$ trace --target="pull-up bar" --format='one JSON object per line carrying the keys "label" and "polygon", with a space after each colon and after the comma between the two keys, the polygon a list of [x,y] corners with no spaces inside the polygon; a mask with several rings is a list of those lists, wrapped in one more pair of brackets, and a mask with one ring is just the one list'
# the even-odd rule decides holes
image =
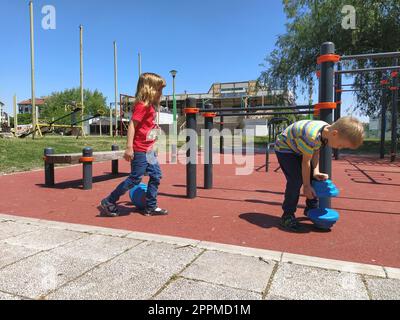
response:
{"label": "pull-up bar", "polygon": [[290,112],[272,112],[252,113],[221,113],[220,116],[266,116],[273,115],[271,116],[282,115],[305,115],[314,114],[314,113],[313,109],[312,111],[304,111],[294,112],[296,111]]}
{"label": "pull-up bar", "polygon": [[338,70],[334,72],[337,74],[345,74],[360,73],[377,71],[381,71],[396,70],[400,70],[400,66],[392,66],[388,67],[377,67],[361,69],[345,70]]}
{"label": "pull-up bar", "polygon": [[315,106],[311,105],[298,105],[294,106],[290,106],[272,107],[250,107],[246,109],[242,108],[223,108],[203,109],[199,109],[199,112],[216,112],[218,113],[228,111],[237,111],[244,112],[251,111],[249,112],[256,111],[268,111],[279,110],[292,109],[296,110],[301,109],[311,109]]}
{"label": "pull-up bar", "polygon": [[389,58],[393,58],[400,57],[400,52],[387,52],[385,53],[379,53],[363,54],[355,55],[341,56],[340,60],[344,61],[345,60],[352,60],[371,59],[376,59]]}

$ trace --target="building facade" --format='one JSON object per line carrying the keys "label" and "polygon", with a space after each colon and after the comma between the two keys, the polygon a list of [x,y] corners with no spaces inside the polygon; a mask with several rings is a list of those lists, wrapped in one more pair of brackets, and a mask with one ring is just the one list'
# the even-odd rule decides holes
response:
{"label": "building facade", "polygon": [[[18,113],[21,114],[32,114],[32,103],[31,99],[30,99],[19,102],[17,105],[18,105]],[[37,115],[38,119],[40,116],[40,107],[44,105],[45,101],[45,99],[43,98],[36,98],[35,102]]]}

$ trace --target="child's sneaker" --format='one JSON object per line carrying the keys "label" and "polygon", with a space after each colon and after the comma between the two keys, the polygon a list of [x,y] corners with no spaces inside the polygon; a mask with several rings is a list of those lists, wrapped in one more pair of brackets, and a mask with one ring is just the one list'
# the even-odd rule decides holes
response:
{"label": "child's sneaker", "polygon": [[109,199],[106,198],[101,201],[101,208],[104,210],[101,212],[101,216],[114,217],[120,216],[119,215],[119,214],[116,204],[113,203],[107,200]]}
{"label": "child's sneaker", "polygon": [[302,226],[299,223],[296,219],[294,215],[283,215],[281,219],[280,226],[286,230],[294,232],[302,232],[303,230]]}
{"label": "child's sneaker", "polygon": [[164,209],[158,208],[150,209],[146,208],[143,213],[144,213],[145,216],[154,216],[167,215],[168,213],[168,211]]}

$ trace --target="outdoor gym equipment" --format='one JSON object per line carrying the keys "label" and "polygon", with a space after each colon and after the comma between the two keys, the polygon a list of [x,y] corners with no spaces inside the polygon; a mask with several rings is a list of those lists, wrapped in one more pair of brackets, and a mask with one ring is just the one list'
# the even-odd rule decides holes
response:
{"label": "outdoor gym equipment", "polygon": [[[56,119],[49,123],[45,124],[36,124],[35,128],[29,132],[21,135],[18,137],[23,138],[24,138],[38,131],[40,135],[48,133],[54,130],[54,127],[70,127],[67,125],[56,125],[55,123],[65,118],[73,115],[82,110],[82,108],[81,107],[77,107],[71,112]],[[46,131],[42,131],[41,127],[44,127],[48,129]]]}
{"label": "outdoor gym equipment", "polygon": [[[339,217],[338,212],[332,209],[321,206],[321,201],[319,208],[309,210],[307,215],[317,228],[324,229],[329,229],[338,221]],[[339,191],[330,179],[323,181],[313,181],[312,184],[317,196],[319,199],[335,197],[339,196]]]}
{"label": "outdoor gym equipment", "polygon": [[[269,170],[269,154],[271,149],[274,148],[276,139],[278,134],[283,131],[282,129],[282,125],[286,123],[286,127],[290,125],[290,121],[288,118],[282,117],[277,117],[270,119],[268,122],[268,142],[266,148],[266,157],[265,168],[267,173]],[[275,171],[276,172],[280,169],[280,165]]]}
{"label": "outdoor gym equipment", "polygon": [[138,209],[142,210],[145,208],[146,202],[147,185],[143,183],[139,183],[141,184],[137,185],[130,190],[129,193],[131,201]]}

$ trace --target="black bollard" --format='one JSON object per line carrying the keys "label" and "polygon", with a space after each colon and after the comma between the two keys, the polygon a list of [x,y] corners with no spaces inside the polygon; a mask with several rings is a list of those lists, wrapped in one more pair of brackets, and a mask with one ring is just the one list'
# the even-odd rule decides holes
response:
{"label": "black bollard", "polygon": [[[116,160],[112,160],[112,174],[117,175],[119,170],[118,169],[118,159],[114,159]],[[119,146],[114,144],[113,144],[111,149],[113,150],[111,151],[117,151],[119,150]]]}
{"label": "black bollard", "polygon": [[[207,112],[203,114],[205,127],[204,146],[204,161],[205,159],[204,168],[204,189],[212,189],[213,185],[213,171],[212,173],[213,165],[213,140],[211,132],[213,128],[213,119],[217,113]],[[206,109],[212,109],[214,105],[210,104],[206,104]]]}
{"label": "black bollard", "polygon": [[92,189],[92,170],[93,156],[93,152],[92,148],[88,147],[87,147],[83,149],[81,161],[83,164],[83,188],[84,190],[88,190]]}
{"label": "black bollard", "polygon": [[224,123],[224,118],[221,114],[220,116],[220,154],[224,154],[224,139],[223,135]]}
{"label": "black bollard", "polygon": [[187,98],[185,101],[185,107],[184,111],[186,116],[186,125],[187,133],[186,140],[187,150],[186,154],[187,158],[186,171],[186,178],[187,198],[192,199],[197,196],[197,182],[196,178],[197,164],[197,121],[196,117],[199,110],[196,106],[196,99],[192,98]]}
{"label": "black bollard", "polygon": [[54,154],[54,149],[52,148],[46,148],[44,149],[45,171],[45,185],[49,187],[54,186],[54,164],[52,163],[48,163],[46,157],[46,156]]}

